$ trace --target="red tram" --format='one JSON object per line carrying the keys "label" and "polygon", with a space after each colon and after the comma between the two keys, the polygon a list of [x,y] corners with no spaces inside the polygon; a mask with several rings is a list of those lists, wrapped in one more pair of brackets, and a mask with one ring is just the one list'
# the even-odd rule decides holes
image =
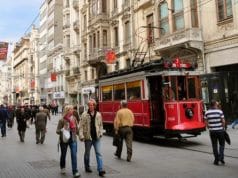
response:
{"label": "red tram", "polygon": [[200,80],[198,73],[192,69],[194,69],[192,65],[188,63],[183,63],[180,61],[170,62],[160,62],[163,60],[155,62],[151,62],[131,69],[123,70],[107,74],[99,79],[99,110],[103,117],[104,126],[107,132],[113,131],[113,121],[116,113],[120,106],[120,101],[124,99],[128,100],[128,106],[133,112],[135,116],[134,132],[136,136],[153,136],[162,135],[166,137],[176,137],[180,138],[186,135],[187,137],[200,135],[199,134],[206,129],[203,117],[203,103],[201,99]]}

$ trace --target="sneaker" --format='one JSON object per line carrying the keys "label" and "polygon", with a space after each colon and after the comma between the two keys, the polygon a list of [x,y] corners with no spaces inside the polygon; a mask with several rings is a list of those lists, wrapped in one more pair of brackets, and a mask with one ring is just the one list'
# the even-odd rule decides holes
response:
{"label": "sneaker", "polygon": [[61,174],[66,174],[66,169],[64,168],[61,169]]}
{"label": "sneaker", "polygon": [[101,177],[105,177],[103,176],[107,173],[103,170],[101,171],[99,171],[99,176]]}
{"label": "sneaker", "polygon": [[77,172],[74,174],[74,178],[78,178],[82,175],[80,175],[79,172]]}

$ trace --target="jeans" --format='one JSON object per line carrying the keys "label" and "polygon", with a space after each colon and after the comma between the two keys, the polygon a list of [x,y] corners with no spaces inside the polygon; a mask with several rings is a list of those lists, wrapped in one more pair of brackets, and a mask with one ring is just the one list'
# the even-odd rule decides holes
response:
{"label": "jeans", "polygon": [[[224,154],[225,144],[224,131],[210,131],[210,136],[212,144],[213,152],[215,158],[215,162],[216,161],[224,160]],[[218,141],[219,143],[219,150],[218,147]]]}
{"label": "jeans", "polygon": [[77,141],[70,141],[69,143],[65,143],[61,142],[60,145],[61,150],[60,163],[60,169],[65,168],[66,161],[65,161],[66,159],[67,149],[69,145],[71,152],[71,157],[72,173],[74,174],[78,172],[77,165]]}
{"label": "jeans", "polygon": [[238,119],[235,119],[232,123],[232,129],[233,127],[233,130],[238,123]]}
{"label": "jeans", "polygon": [[100,149],[101,149],[101,143],[100,139],[96,139],[98,140],[86,140],[85,142],[85,146],[84,161],[85,169],[89,169],[90,167],[90,152],[92,145],[93,145],[95,152],[97,164],[97,170],[100,171],[98,172],[103,171],[103,164],[102,157]]}

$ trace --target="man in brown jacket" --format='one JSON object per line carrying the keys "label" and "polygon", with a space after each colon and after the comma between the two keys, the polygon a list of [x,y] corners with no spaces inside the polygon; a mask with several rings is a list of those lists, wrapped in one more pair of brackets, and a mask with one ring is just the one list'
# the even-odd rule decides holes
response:
{"label": "man in brown jacket", "polygon": [[116,116],[114,120],[114,124],[115,134],[119,134],[120,138],[121,138],[116,151],[115,156],[118,156],[116,157],[121,158],[121,154],[123,145],[123,138],[124,138],[126,143],[127,149],[127,161],[129,162],[131,161],[132,153],[132,147],[133,133],[132,128],[134,121],[134,116],[133,112],[129,109],[127,107],[127,102],[128,101],[124,100],[122,101],[121,102],[121,109],[118,110],[116,114]]}
{"label": "man in brown jacket", "polygon": [[36,135],[36,144],[40,143],[43,144],[45,139],[46,128],[47,120],[47,115],[44,111],[43,112],[44,108],[40,106],[39,108],[39,112],[36,115],[35,121]]}

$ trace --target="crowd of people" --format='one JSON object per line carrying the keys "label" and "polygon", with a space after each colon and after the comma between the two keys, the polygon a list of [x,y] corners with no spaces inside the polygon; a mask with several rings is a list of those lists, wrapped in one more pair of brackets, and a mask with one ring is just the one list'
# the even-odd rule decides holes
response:
{"label": "crowd of people", "polygon": [[[97,169],[99,177],[104,177],[106,173],[104,169],[103,160],[101,150],[101,139],[103,135],[103,126],[102,115],[97,109],[97,102],[91,98],[88,103],[88,110],[79,113],[76,106],[70,105],[66,105],[63,110],[62,115],[58,122],[56,133],[59,137],[59,147],[61,152],[60,159],[60,167],[62,175],[66,173],[66,159],[68,146],[71,154],[71,161],[72,173],[75,178],[79,178],[81,176],[78,169],[77,160],[77,155],[78,139],[84,143],[85,150],[84,153],[84,164],[85,172],[89,173],[93,172],[90,165],[90,154],[92,146],[94,147],[97,164]],[[14,116],[16,119],[18,132],[21,142],[24,142],[24,139],[27,126],[27,122],[34,123],[36,131],[36,144],[44,144],[47,121],[51,119],[50,114],[51,109],[47,105],[39,106],[23,106],[15,108],[11,106],[8,107],[1,104],[0,109],[0,125],[2,137],[6,137],[6,127],[12,127],[14,123]],[[224,134],[225,132],[225,120],[224,115],[221,109],[219,109],[219,102],[212,100],[210,109],[205,113],[204,118],[210,134],[214,157],[214,164],[219,166],[219,162],[225,164],[224,158],[225,138]],[[116,146],[117,146],[116,151],[114,155],[121,160],[121,156],[123,144],[123,139],[125,139],[127,151],[127,161],[130,162],[132,158],[133,149],[132,151],[133,132],[132,128],[134,123],[134,114],[127,106],[127,100],[122,100],[120,109],[115,113],[114,126],[115,135],[119,140]],[[51,114],[58,114],[54,110]]]}

